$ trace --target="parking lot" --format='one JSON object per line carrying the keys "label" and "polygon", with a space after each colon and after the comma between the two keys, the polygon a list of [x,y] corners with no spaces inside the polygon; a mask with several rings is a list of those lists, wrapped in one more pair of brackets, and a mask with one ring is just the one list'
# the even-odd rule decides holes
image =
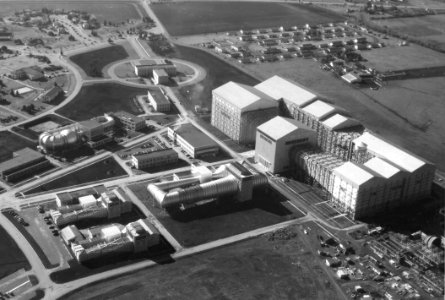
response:
{"label": "parking lot", "polygon": [[[58,267],[65,268],[63,267],[68,267],[67,261],[73,258],[59,236],[59,228],[55,225],[53,223],[51,219],[47,214],[48,209],[54,207],[55,203],[51,203],[49,204],[45,204],[42,208],[36,207],[31,207],[18,212],[10,211],[12,215],[35,242],[46,257],[51,268]],[[15,213],[18,217],[14,217]]]}

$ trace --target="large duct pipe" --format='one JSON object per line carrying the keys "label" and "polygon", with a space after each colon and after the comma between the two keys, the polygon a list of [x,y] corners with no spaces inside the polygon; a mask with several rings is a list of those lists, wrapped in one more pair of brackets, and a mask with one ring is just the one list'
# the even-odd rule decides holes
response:
{"label": "large duct pipe", "polygon": [[[227,195],[236,194],[239,190],[238,181],[234,176],[231,175],[194,186],[190,186],[180,190],[168,192],[169,190],[183,186],[189,185],[192,183],[199,182],[199,180],[193,178],[163,183],[151,184],[148,186],[148,190],[161,208],[165,208],[173,206],[177,206],[183,204],[192,204],[204,200]],[[256,187],[267,184],[267,178],[260,174],[255,174],[253,180],[253,186]]]}
{"label": "large duct pipe", "polygon": [[227,177],[204,183],[200,185],[193,186],[183,189],[167,193],[163,198],[161,202],[157,202],[164,208],[184,204],[190,204],[198,202],[202,200],[223,196],[234,194],[238,191],[238,185],[237,181],[233,176]]}

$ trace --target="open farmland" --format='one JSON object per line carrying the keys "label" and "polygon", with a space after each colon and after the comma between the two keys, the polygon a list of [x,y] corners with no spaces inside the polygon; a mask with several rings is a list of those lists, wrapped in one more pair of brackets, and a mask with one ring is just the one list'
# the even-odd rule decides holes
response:
{"label": "open farmland", "polygon": [[169,4],[154,4],[150,6],[154,12],[170,34],[176,36],[231,31],[243,29],[250,29],[283,26],[303,25],[307,23],[314,24],[333,22],[343,20],[343,17],[333,12],[324,9],[311,6],[282,4],[283,3],[243,2],[182,2]]}
{"label": "open farmland", "polygon": [[88,76],[95,77],[104,77],[103,68],[110,63],[118,61],[130,57],[126,51],[123,46],[117,45],[112,46],[88,52],[75,55],[69,58],[70,60],[77,64]]}
{"label": "open farmland", "polygon": [[34,148],[37,145],[13,133],[6,131],[1,131],[0,134],[0,162],[4,161],[8,159],[12,158],[12,152],[22,149],[26,147]]}
{"label": "open farmland", "polygon": [[21,11],[24,9],[37,9],[39,10],[43,8],[54,9],[58,9],[68,11],[73,10],[86,11],[89,13],[94,14],[99,21],[121,22],[130,19],[140,19],[143,11],[136,2],[126,1],[128,2],[114,1],[77,1],[60,1],[2,1],[0,13],[0,16],[7,16],[13,14],[17,11]]}
{"label": "open farmland", "polygon": [[30,269],[30,266],[26,258],[12,238],[8,235],[6,231],[0,226],[0,279],[22,268]]}
{"label": "open farmland", "polygon": [[345,298],[338,293],[336,287],[337,283],[326,274],[321,265],[322,261],[312,253],[308,247],[307,236],[301,234],[297,226],[287,231],[290,235],[297,234],[288,240],[271,240],[268,235],[209,251],[196,256],[181,259],[174,263],[162,265],[132,273],[115,279],[107,280],[83,288],[61,299],[82,299],[86,300],[101,299],[244,299],[308,299],[312,300],[323,299],[337,300]]}
{"label": "open farmland", "polygon": [[381,72],[419,68],[424,68],[440,66],[445,66],[445,54],[413,44],[409,46],[403,47],[398,46],[386,47],[372,51],[362,51],[361,53],[364,58],[367,59],[366,65],[374,68]]}
{"label": "open farmland", "polygon": [[112,112],[122,110],[135,114],[139,114],[143,112],[135,103],[132,99],[137,95],[147,94],[147,89],[131,87],[115,83],[99,83],[101,84],[84,85],[75,99],[57,111],[57,113],[70,119],[78,121],[88,119],[97,116],[102,115],[107,112]]}
{"label": "open farmland", "polygon": [[378,20],[378,26],[387,26],[392,31],[394,31],[404,36],[412,37],[417,40],[436,46],[443,51],[445,51],[445,15],[441,14],[437,15],[433,15],[411,18],[395,18],[384,20]]}

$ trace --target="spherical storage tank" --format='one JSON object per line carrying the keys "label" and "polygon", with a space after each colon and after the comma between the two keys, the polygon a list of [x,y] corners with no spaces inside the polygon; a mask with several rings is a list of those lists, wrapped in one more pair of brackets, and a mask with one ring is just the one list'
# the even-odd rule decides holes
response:
{"label": "spherical storage tank", "polygon": [[82,141],[82,132],[75,126],[71,126],[67,127],[64,127],[54,130],[42,133],[39,138],[39,145],[48,153],[58,152],[69,149],[71,147],[79,145]]}

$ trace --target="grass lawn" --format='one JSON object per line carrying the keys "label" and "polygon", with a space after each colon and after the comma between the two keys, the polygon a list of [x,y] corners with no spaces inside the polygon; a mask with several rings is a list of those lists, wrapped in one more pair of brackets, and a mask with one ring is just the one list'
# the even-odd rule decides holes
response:
{"label": "grass lawn", "polygon": [[95,77],[103,77],[104,75],[102,71],[105,66],[113,62],[121,60],[129,57],[128,53],[126,52],[125,48],[119,45],[114,45],[109,47],[103,48],[96,50],[71,56],[69,59],[81,67],[85,72],[88,76]]}
{"label": "grass lawn", "polygon": [[410,45],[405,47],[393,46],[386,47],[369,51],[362,51],[361,53],[364,58],[368,60],[365,64],[376,69],[381,72],[388,71],[393,71],[417,68],[423,68],[441,66],[445,66],[445,54],[413,44]]}
{"label": "grass lawn", "polygon": [[176,44],[174,53],[169,54],[169,57],[181,59],[192,62],[201,66],[206,71],[207,75],[203,81],[193,85],[180,88],[180,92],[185,100],[182,104],[186,107],[187,110],[194,110],[194,106],[199,105],[203,107],[211,108],[211,94],[212,90],[230,81],[251,85],[259,84],[259,81],[244,72],[225,62],[219,58],[211,54],[199,49],[177,45]]}
{"label": "grass lawn", "polygon": [[12,152],[28,147],[34,149],[37,143],[33,143],[13,133],[6,131],[0,131],[0,162],[2,162],[11,158],[12,158]]}
{"label": "grass lawn", "polygon": [[123,110],[135,114],[143,113],[143,111],[136,103],[133,99],[136,95],[146,94],[148,89],[131,87],[115,83],[101,83],[99,84],[85,85],[71,102],[60,109],[56,112],[70,119],[78,121],[87,119],[101,115],[107,112],[113,112]]}
{"label": "grass lawn", "polygon": [[65,11],[74,10],[86,11],[92,14],[94,14],[99,21],[107,20],[113,22],[120,22],[125,21],[130,18],[133,19],[141,19],[138,11],[143,12],[145,11],[139,8],[138,3],[131,3],[129,0],[127,3],[112,1],[102,2],[104,1],[90,1],[86,2],[82,1],[77,2],[73,1],[68,2],[66,1],[31,1],[8,1],[2,2],[2,8],[0,14],[2,16],[6,16],[12,14],[17,11],[21,11],[24,9],[41,9],[44,7],[51,9],[64,9]]}
{"label": "grass lawn", "polygon": [[254,192],[254,200],[242,203],[233,201],[233,198],[227,198],[216,201],[195,207],[188,208],[184,211],[172,211],[168,212],[160,208],[153,207],[153,201],[146,188],[147,182],[129,186],[136,196],[144,202],[150,210],[163,225],[183,246],[188,247],[197,245],[263,227],[303,216],[300,212],[286,206],[285,199],[277,192],[269,188],[265,190],[259,189]]}
{"label": "grass lawn", "polygon": [[101,180],[108,179],[120,176],[127,175],[123,168],[118,164],[114,158],[109,157],[65,175],[44,184],[38,186],[25,192],[25,194],[30,194],[43,192],[63,188],[68,188],[68,187]]}
{"label": "grass lawn", "polygon": [[324,261],[311,251],[311,245],[318,244],[315,235],[309,236],[303,235],[297,226],[287,231],[298,235],[288,240],[271,240],[267,235],[178,260],[174,263],[142,270],[123,276],[87,286],[61,299],[82,299],[86,300],[101,299],[154,299],[198,299],[202,300],[219,299],[244,299],[248,300],[259,299],[291,299],[314,300],[329,299],[333,300],[344,299],[336,289],[337,283],[329,278],[325,271]]}
{"label": "grass lawn", "polygon": [[445,16],[442,14],[436,14],[438,15],[433,15],[411,18],[395,18],[378,21],[378,24],[382,26],[386,26],[390,29],[404,35],[410,36],[422,41],[427,42],[433,45],[437,45],[441,50],[445,51]]}
{"label": "grass lawn", "polygon": [[0,279],[6,276],[15,272],[21,268],[30,269],[30,266],[26,258],[18,246],[15,242],[0,225]]}
{"label": "grass lawn", "polygon": [[316,24],[340,21],[344,19],[342,16],[330,11],[321,8],[301,5],[293,5],[278,3],[250,2],[223,2],[189,2],[169,4],[154,4],[150,6],[171,35],[178,36],[239,30],[283,26],[303,25],[307,23]]}

